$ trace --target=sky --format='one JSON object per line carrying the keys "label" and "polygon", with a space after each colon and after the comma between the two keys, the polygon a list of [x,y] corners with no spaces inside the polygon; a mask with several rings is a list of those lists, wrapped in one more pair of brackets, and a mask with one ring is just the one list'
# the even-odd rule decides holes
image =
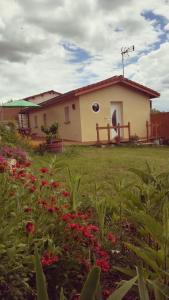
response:
{"label": "sky", "polygon": [[161,97],[153,101],[153,107],[162,111],[169,111],[169,0],[61,0],[0,0],[0,103],[13,99],[19,99],[49,90],[54,90],[62,93],[67,91],[117,75],[122,75],[121,48],[127,48],[134,45],[136,50],[125,57],[125,77],[147,86],[161,93]]}

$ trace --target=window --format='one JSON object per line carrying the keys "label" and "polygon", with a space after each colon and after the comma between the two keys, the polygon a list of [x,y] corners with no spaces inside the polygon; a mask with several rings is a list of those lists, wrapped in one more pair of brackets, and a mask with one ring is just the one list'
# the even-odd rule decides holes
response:
{"label": "window", "polygon": [[95,112],[99,112],[100,108],[99,104],[97,103],[93,103],[92,106],[92,110]]}
{"label": "window", "polygon": [[38,128],[38,119],[37,114],[34,118],[35,129],[36,128]]}
{"label": "window", "polygon": [[47,116],[45,112],[43,115],[43,121],[45,128],[47,125]]}
{"label": "window", "polygon": [[72,104],[72,109],[75,110],[76,108],[75,104]]}
{"label": "window", "polygon": [[69,109],[68,105],[67,107],[64,108],[65,119],[65,123],[70,123]]}

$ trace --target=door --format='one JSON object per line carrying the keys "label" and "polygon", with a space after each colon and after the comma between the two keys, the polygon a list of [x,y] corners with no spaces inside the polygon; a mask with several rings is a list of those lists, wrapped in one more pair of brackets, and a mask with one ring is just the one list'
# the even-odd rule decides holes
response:
{"label": "door", "polygon": [[[111,125],[113,126],[117,126],[119,122],[120,125],[122,125],[122,104],[120,103],[113,103],[112,101],[111,106]],[[113,129],[112,128],[111,133],[112,138],[114,138],[118,135],[118,131],[117,129]],[[122,135],[122,130],[120,130],[120,135]]]}

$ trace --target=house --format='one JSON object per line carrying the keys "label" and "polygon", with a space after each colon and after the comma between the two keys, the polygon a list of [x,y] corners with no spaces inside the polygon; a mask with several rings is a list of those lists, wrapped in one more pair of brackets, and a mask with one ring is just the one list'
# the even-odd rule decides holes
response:
{"label": "house", "polygon": [[[11,122],[20,122],[21,117],[20,112],[21,112],[21,108],[3,108],[3,106],[1,106],[0,109],[0,121],[2,122],[6,121],[5,122],[13,121]],[[61,94],[53,90],[51,90],[49,91],[43,92],[35,95],[24,98],[23,99],[23,100],[30,101],[36,104],[42,103],[45,101],[55,97]],[[23,121],[26,128],[28,126],[28,122],[27,118],[25,114],[23,114]]]}
{"label": "house", "polygon": [[42,92],[42,93],[31,96],[24,98],[23,99],[23,100],[30,101],[36,104],[39,104],[44,102],[50,99],[58,96],[62,94],[53,90],[49,90],[51,91]]}
{"label": "house", "polygon": [[[96,142],[96,122],[100,126],[104,126],[108,123],[115,126],[119,123],[125,125],[130,121],[131,129],[131,135],[136,135],[140,137],[146,137],[146,122],[150,120],[150,109],[151,99],[161,96],[158,92],[126,78],[122,76],[115,76],[105,80],[80,88],[71,91],[63,94],[58,95],[41,103],[40,107],[34,110],[30,109],[27,111],[29,115],[29,124],[32,133],[42,137],[41,126],[49,126],[55,122],[59,122],[59,131],[60,135],[63,139],[81,142]],[[100,132],[100,140],[107,140],[107,133],[105,129]],[[127,133],[125,129],[121,129],[120,135],[125,139],[127,137]],[[111,137],[114,138],[117,134],[116,129],[111,129]]]}

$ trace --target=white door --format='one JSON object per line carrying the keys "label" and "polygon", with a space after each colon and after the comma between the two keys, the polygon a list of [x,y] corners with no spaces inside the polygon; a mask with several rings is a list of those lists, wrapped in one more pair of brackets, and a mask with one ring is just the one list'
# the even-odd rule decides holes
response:
{"label": "white door", "polygon": [[[117,126],[119,122],[120,125],[122,125],[122,107],[121,103],[113,103],[112,101],[111,106],[111,125],[113,126]],[[115,138],[118,134],[118,133],[117,129],[112,129],[111,132],[112,138]],[[122,132],[120,129],[120,134],[121,136]]]}

